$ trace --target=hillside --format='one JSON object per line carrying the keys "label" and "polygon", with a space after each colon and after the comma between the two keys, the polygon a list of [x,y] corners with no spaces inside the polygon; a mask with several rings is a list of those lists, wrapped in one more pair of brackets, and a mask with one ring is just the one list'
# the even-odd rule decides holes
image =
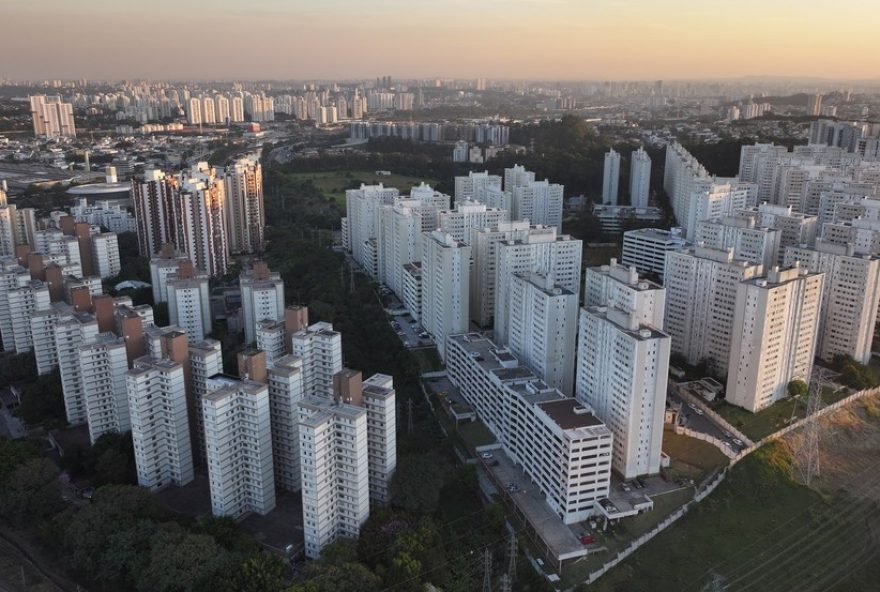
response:
{"label": "hillside", "polygon": [[833,590],[838,592],[875,589],[880,572],[878,541],[880,519],[880,396],[850,404],[822,419],[820,437],[820,476],[809,489],[792,477],[791,464],[803,437],[800,431],[749,456],[732,469],[727,481],[685,518],[638,551],[631,558],[587,589],[604,592],[631,592],[668,590],[701,592],[714,590],[768,592]]}

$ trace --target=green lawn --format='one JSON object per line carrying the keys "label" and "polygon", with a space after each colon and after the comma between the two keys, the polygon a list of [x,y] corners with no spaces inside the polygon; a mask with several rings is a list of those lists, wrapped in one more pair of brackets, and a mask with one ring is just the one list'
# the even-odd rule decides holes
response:
{"label": "green lawn", "polygon": [[717,469],[727,465],[729,460],[717,447],[709,443],[684,435],[675,434],[672,430],[665,430],[663,437],[663,451],[671,457],[670,472],[674,477],[688,477],[698,482]]}
{"label": "green lawn", "polygon": [[401,194],[408,194],[411,187],[419,185],[423,181],[432,185],[436,184],[436,179],[424,179],[410,176],[394,174],[386,176],[377,176],[374,171],[356,170],[352,171],[311,172],[297,173],[285,173],[289,178],[299,180],[311,180],[316,187],[321,190],[327,199],[336,203],[341,206],[345,206],[345,190],[359,187],[361,183],[370,184],[376,184],[381,183],[387,187],[394,187],[400,190]]}
{"label": "green lawn", "polygon": [[673,526],[658,536],[586,590],[598,592],[628,592],[732,590],[749,590],[764,592],[784,592],[807,589],[844,591],[874,589],[866,585],[877,572],[877,553],[871,532],[880,525],[880,513],[873,502],[855,501],[841,494],[828,502],[815,492],[791,481],[788,469],[790,459],[780,446],[769,445],[740,462],[716,491]]}
{"label": "green lawn", "polygon": [[[793,413],[795,418],[802,418],[806,414],[806,399],[797,400],[788,398],[777,403],[756,413],[750,412],[722,401],[713,406],[714,410],[751,439],[757,441],[788,425]],[[823,391],[823,402],[827,405],[835,402],[848,395],[848,389],[842,389],[836,392],[827,386]]]}

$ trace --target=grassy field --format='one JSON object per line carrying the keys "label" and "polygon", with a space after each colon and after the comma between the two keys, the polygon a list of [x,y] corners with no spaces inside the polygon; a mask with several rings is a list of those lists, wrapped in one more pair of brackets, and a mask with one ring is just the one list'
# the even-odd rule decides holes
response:
{"label": "grassy field", "polygon": [[663,451],[671,457],[669,472],[673,478],[688,477],[698,482],[716,470],[729,464],[728,458],[715,446],[703,441],[683,435],[678,435],[670,430],[665,430],[663,438]]}
{"label": "grassy field", "polygon": [[[802,418],[806,412],[806,399],[799,400],[788,398],[756,413],[750,412],[722,401],[713,406],[714,410],[751,439],[757,441],[786,426],[794,414],[794,418]],[[827,387],[823,390],[823,402],[827,405],[835,402],[849,394],[847,389],[836,391]]]}
{"label": "grassy field", "polygon": [[327,199],[336,203],[341,206],[345,206],[345,190],[359,187],[361,183],[370,184],[376,184],[381,183],[387,187],[394,187],[400,190],[401,194],[406,194],[412,186],[418,186],[422,181],[433,185],[437,181],[433,179],[423,179],[409,176],[394,174],[386,176],[377,176],[374,171],[353,170],[353,171],[314,172],[304,173],[285,173],[289,178],[302,181],[309,180],[324,194]]}
{"label": "grassy field", "polygon": [[650,592],[664,590],[695,592],[718,590],[765,592],[787,592],[793,590],[869,590],[879,570],[875,533],[880,525],[880,512],[875,502],[843,492],[826,497],[793,481],[790,477],[791,456],[784,444],[774,443],[752,454],[732,469],[728,477],[711,496],[696,506],[687,516],[643,547],[621,565],[589,587],[583,589],[598,592]]}

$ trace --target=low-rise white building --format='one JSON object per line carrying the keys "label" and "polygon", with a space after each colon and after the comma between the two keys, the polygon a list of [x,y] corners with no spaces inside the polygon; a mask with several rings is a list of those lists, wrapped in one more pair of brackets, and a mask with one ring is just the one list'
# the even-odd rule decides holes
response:
{"label": "low-rise white building", "polygon": [[534,483],[550,508],[566,524],[574,524],[601,513],[598,503],[609,495],[613,435],[611,431],[582,403],[551,388],[526,368],[506,349],[497,347],[493,342],[478,333],[451,335],[447,342],[447,370],[451,381],[458,386],[463,396],[498,440],[504,451]]}

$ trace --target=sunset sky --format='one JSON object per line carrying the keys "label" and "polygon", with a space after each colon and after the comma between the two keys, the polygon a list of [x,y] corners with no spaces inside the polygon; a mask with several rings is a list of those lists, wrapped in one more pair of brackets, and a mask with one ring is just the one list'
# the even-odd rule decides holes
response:
{"label": "sunset sky", "polygon": [[880,1],[876,0],[569,0],[167,0],[134,1],[130,0],[2,0],[0,39],[0,78],[132,78],[245,79],[368,78],[386,74],[396,77],[470,77],[554,79],[668,79],[770,75],[839,78],[880,78],[880,58],[877,47]]}

